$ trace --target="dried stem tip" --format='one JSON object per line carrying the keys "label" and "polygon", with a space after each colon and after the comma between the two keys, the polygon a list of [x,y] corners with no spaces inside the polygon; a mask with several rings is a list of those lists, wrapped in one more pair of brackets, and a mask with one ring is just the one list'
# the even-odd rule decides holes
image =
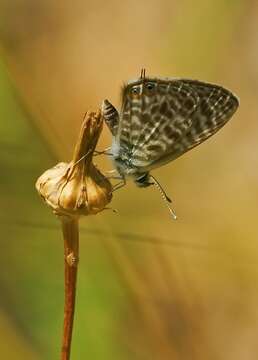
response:
{"label": "dried stem tip", "polygon": [[92,157],[102,129],[103,121],[99,110],[98,112],[86,112],[81,128],[78,140],[75,147],[73,159],[70,163],[59,163],[54,167],[43,173],[36,182],[36,188],[44,200],[53,210],[57,215],[61,215],[76,217],[83,215],[95,214],[103,210],[107,204],[111,201],[112,195],[112,186],[108,179],[95,167],[92,161]]}

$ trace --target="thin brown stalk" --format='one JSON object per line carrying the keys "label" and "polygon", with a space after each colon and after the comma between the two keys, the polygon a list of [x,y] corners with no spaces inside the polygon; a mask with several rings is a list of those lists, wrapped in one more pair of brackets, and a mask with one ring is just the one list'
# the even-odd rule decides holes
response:
{"label": "thin brown stalk", "polygon": [[81,128],[78,140],[76,144],[72,161],[69,163],[60,163],[44,172],[38,179],[36,183],[36,187],[40,195],[46,203],[61,220],[64,241],[65,293],[63,339],[61,353],[61,360],[69,360],[70,358],[74,314],[75,308],[77,270],[79,257],[79,235],[78,222],[81,215],[93,215],[101,212],[112,199],[112,186],[109,180],[96,168],[92,162],[92,157],[102,129],[103,119],[100,111],[86,113]]}
{"label": "thin brown stalk", "polygon": [[64,257],[65,279],[65,290],[64,313],[63,336],[61,355],[61,360],[70,360],[70,353],[72,337],[74,315],[76,294],[76,284],[77,272],[79,256],[79,242],[78,221],[77,219],[69,218],[67,219],[61,219],[62,223],[62,228],[64,240]]}

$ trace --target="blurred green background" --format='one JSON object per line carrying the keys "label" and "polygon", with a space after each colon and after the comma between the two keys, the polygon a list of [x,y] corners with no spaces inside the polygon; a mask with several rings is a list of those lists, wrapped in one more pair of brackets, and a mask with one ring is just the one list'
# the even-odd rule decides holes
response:
{"label": "blurred green background", "polygon": [[[99,360],[119,359],[196,360],[204,359],[251,360],[257,358],[258,308],[258,232],[257,228],[258,166],[258,2],[253,0],[184,1],[166,0],[134,1],[94,1],[0,0],[0,188],[1,204],[0,221],[2,229],[0,259],[0,359],[50,360],[59,358],[63,316],[63,245],[59,222],[41,201],[34,188],[35,181],[40,174],[60,160],[69,161],[85,110],[98,108],[104,97],[119,106],[120,86],[128,79],[137,77],[144,66],[150,76],[187,77],[221,84],[232,90],[240,97],[241,105],[235,116],[217,135],[174,162],[153,172],[174,200],[178,221],[172,222],[158,193],[152,189],[138,189],[131,183],[115,194],[112,204],[120,213],[105,212],[81,221],[81,248],[77,300],[72,352],[72,360],[90,359]],[[98,148],[108,147],[111,139],[105,128]],[[103,157],[97,160],[100,167],[106,170],[113,168],[111,162]]]}

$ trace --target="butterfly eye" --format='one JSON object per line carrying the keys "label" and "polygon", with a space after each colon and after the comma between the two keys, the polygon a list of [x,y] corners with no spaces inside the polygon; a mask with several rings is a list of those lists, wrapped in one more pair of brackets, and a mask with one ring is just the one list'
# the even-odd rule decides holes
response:
{"label": "butterfly eye", "polygon": [[135,86],[136,87],[132,87],[131,90],[131,94],[134,95],[138,95],[140,92],[140,88]]}
{"label": "butterfly eye", "polygon": [[145,84],[145,88],[149,91],[150,91],[154,90],[155,86],[155,84],[150,82],[149,82]]}

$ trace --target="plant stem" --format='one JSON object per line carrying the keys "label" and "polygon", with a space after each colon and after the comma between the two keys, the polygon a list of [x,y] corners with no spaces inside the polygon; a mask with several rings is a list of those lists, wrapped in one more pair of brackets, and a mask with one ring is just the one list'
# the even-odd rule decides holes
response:
{"label": "plant stem", "polygon": [[74,218],[61,218],[63,235],[64,239],[64,257],[65,279],[65,291],[64,314],[63,337],[61,356],[61,360],[69,360],[70,358],[71,345],[73,326],[74,312],[75,308],[76,288],[76,284],[77,272],[79,257],[79,238],[78,223],[78,219]]}

